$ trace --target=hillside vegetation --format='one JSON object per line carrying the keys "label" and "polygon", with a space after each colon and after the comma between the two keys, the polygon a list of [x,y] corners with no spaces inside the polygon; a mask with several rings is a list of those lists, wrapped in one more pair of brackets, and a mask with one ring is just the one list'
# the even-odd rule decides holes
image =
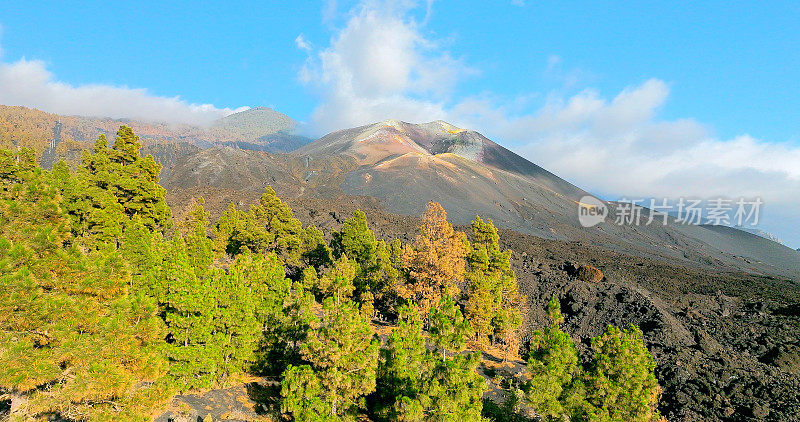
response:
{"label": "hillside vegetation", "polygon": [[[413,242],[377,241],[363,212],[357,211],[336,231],[327,235],[313,225],[304,226],[269,186],[256,204],[244,211],[233,204],[212,224],[200,198],[183,218],[174,222],[158,179],[161,168],[150,156],[140,157],[141,142],[130,127],[121,126],[113,143],[100,135],[74,172],[61,161],[49,172],[38,167],[33,149],[0,150],[0,286],[0,390],[13,420],[148,420],[161,413],[174,393],[229,386],[245,374],[274,376],[281,384],[277,405],[264,412],[301,421],[375,420],[408,421],[503,421],[539,417],[549,420],[659,420],[657,405],[660,389],[653,373],[654,364],[637,327],[610,327],[592,342],[592,357],[581,362],[572,338],[563,331],[558,301],[550,301],[551,325],[536,333],[529,344],[521,343],[522,299],[510,260],[512,252],[501,248],[498,232],[491,220],[474,219],[470,241],[447,221],[446,211],[437,203],[429,203]],[[527,381],[510,384],[503,404],[484,401],[487,384],[477,370],[483,349],[499,350],[505,360],[527,356]]]}

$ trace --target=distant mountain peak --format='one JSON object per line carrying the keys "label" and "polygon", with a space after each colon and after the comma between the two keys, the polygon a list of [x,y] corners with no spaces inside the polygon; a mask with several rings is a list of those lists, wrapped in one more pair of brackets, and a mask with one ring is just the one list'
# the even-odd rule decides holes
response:
{"label": "distant mountain peak", "polygon": [[[576,200],[587,193],[580,189],[492,141],[476,131],[464,129],[441,120],[418,124],[409,123],[394,119],[389,119],[358,127],[332,132],[295,151],[296,154],[314,156],[346,155],[355,159],[355,163],[362,169],[372,168],[376,171],[401,168],[406,165],[410,169],[430,168],[434,166],[440,170],[449,172],[457,168],[483,174],[489,174],[497,170],[513,174],[524,179],[514,183],[533,183],[564,197]],[[454,183],[469,184],[469,180],[456,178]]]}
{"label": "distant mountain peak", "polygon": [[286,115],[276,111],[268,107],[255,107],[228,115],[219,119],[213,124],[213,128],[223,130],[229,133],[235,137],[237,141],[253,142],[265,136],[275,134],[281,132],[288,133],[297,127],[297,122]]}
{"label": "distant mountain peak", "polygon": [[441,120],[418,124],[410,123],[395,119],[389,119],[354,128],[332,132],[296,152],[311,155],[347,153],[357,158],[362,165],[370,165],[389,157],[396,157],[411,152],[432,155],[452,153],[474,161],[481,161],[484,147],[495,144],[476,132],[463,129]]}

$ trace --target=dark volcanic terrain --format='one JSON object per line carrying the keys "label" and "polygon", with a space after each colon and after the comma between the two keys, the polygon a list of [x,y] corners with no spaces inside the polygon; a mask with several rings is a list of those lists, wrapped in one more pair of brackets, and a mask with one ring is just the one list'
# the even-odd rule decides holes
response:
{"label": "dark volcanic terrain", "polygon": [[[661,412],[670,421],[796,421],[800,412],[800,285],[791,280],[736,271],[720,271],[682,265],[607,250],[599,246],[585,243],[545,239],[508,230],[501,230],[503,247],[514,249],[513,264],[523,293],[527,295],[526,335],[548,324],[544,306],[553,293],[559,298],[566,321],[564,328],[580,341],[579,347],[584,358],[588,358],[590,339],[601,333],[608,324],[623,326],[636,323],[643,330],[647,346],[657,361],[656,373],[663,389]],[[371,198],[344,197],[334,200],[290,200],[297,217],[306,224],[315,223],[329,234],[358,208],[366,211],[375,234],[383,239],[398,238],[409,240],[413,235],[419,219],[386,212]],[[602,270],[606,279],[598,283],[589,283],[570,276],[566,269],[570,265],[590,264]]]}

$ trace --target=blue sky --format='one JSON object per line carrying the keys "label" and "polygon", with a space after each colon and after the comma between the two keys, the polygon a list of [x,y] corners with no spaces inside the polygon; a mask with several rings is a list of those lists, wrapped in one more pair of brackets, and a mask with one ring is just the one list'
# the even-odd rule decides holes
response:
{"label": "blue sky", "polygon": [[[611,95],[627,86],[654,77],[667,81],[671,88],[670,100],[662,112],[667,117],[693,117],[713,127],[719,135],[727,137],[745,133],[774,140],[800,142],[800,49],[800,2],[570,2],[530,2],[522,7],[509,2],[436,1],[424,31],[446,40],[450,52],[480,69],[481,75],[458,87],[466,93],[489,91],[506,96],[548,91],[560,82],[545,75],[549,56],[560,56],[564,67],[581,75],[572,88],[591,86]],[[325,3],[295,0],[290,7],[273,2],[230,2],[223,7],[191,1],[162,2],[142,1],[127,7],[108,2],[52,2],[33,1],[0,3],[1,44],[5,61],[25,58],[43,60],[58,79],[72,84],[101,83],[147,88],[157,95],[178,95],[190,102],[229,107],[270,105],[298,119],[307,119],[317,100],[296,78],[305,56],[293,43],[301,32],[312,44],[325,45],[344,16],[325,21]],[[338,2],[338,12],[343,15],[355,4]]]}
{"label": "blue sky", "polygon": [[800,242],[800,135],[800,2],[598,2],[342,0],[319,2],[228,2],[223,6],[192,1],[158,2],[141,1],[127,7],[107,2],[1,2],[0,11],[0,103],[16,103],[68,114],[108,114],[112,117],[157,117],[198,124],[241,107],[267,105],[306,123],[306,130],[313,134],[392,117],[415,121],[445,119],[480,131],[573,182],[605,196],[763,196],[770,216],[762,225],[798,248]]}

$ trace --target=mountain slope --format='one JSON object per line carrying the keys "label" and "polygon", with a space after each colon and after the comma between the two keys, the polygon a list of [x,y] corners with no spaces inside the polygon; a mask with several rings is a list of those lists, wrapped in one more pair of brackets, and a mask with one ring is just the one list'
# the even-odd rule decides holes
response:
{"label": "mountain slope", "polygon": [[389,159],[412,152],[435,157],[448,153],[482,164],[491,168],[508,172],[528,178],[542,187],[560,195],[576,200],[587,193],[573,185],[490,140],[477,132],[459,128],[442,121],[436,121],[417,125],[395,120],[387,120],[378,123],[331,133],[296,151],[300,155],[346,154],[357,158],[360,165],[374,165],[379,161]]}
{"label": "mountain slope", "polygon": [[183,196],[198,194],[198,189],[213,188],[206,196],[233,196],[254,197],[269,183],[286,198],[319,198],[323,199],[369,197],[379,199],[386,210],[407,215],[420,215],[429,201],[439,201],[448,211],[449,218],[457,224],[466,224],[477,215],[493,219],[500,227],[549,239],[597,245],[607,250],[660,261],[720,271],[743,271],[800,279],[800,253],[771,241],[733,229],[685,225],[670,219],[668,225],[621,226],[614,223],[614,217],[618,204],[608,203],[609,215],[604,222],[589,228],[582,227],[578,220],[578,201],[586,192],[477,133],[439,121],[416,125],[388,119],[379,123],[333,132],[287,155],[275,155],[252,151],[226,152],[219,148],[210,148],[175,162],[163,184],[172,191],[184,190]]}
{"label": "mountain slope", "polygon": [[[672,221],[667,225],[620,226],[614,223],[612,211],[605,222],[590,228],[583,228],[578,221],[578,200],[588,193],[477,133],[439,121],[416,125],[394,120],[386,121],[331,133],[297,150],[295,154],[309,157],[350,156],[358,166],[345,175],[340,187],[345,193],[380,198],[391,211],[418,216],[430,200],[441,202],[456,223],[467,223],[477,214],[491,218],[503,227],[551,239],[585,242],[602,245],[607,249],[654,258],[690,262],[697,265],[742,268],[748,271],[775,274],[800,279],[800,253],[756,236],[740,236],[738,231],[715,227],[685,226]],[[613,212],[617,204],[607,204]]]}

